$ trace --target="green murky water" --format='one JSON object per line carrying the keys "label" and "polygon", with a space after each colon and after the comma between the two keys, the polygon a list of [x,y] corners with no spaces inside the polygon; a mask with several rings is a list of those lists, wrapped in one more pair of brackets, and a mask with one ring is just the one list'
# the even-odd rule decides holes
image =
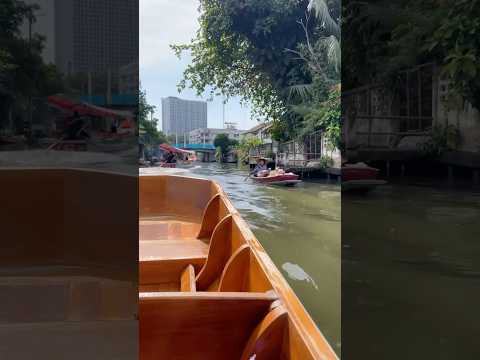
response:
{"label": "green murky water", "polygon": [[365,196],[342,196],[342,356],[346,359],[434,359],[438,360],[461,359],[480,359],[478,340],[480,329],[478,310],[480,303],[480,194],[470,191],[430,186],[414,186],[395,184],[379,188]]}

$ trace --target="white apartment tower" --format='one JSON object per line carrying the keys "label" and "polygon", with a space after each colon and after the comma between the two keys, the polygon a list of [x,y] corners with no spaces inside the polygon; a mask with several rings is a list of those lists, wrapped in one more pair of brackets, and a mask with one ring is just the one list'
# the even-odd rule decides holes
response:
{"label": "white apartment tower", "polygon": [[178,141],[183,142],[185,137],[188,138],[190,131],[201,128],[207,128],[207,102],[203,101],[197,101],[185,100],[174,97],[168,97],[163,99],[162,100],[162,129],[165,134],[170,135],[175,135],[178,137]]}

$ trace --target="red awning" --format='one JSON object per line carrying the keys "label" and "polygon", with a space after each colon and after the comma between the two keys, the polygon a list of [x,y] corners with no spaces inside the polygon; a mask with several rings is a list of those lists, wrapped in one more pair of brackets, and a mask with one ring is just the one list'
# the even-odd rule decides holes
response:
{"label": "red awning", "polygon": [[76,103],[66,98],[56,95],[48,96],[47,100],[51,105],[64,110],[71,112],[76,112],[80,115],[94,116],[99,117],[114,117],[124,119],[133,119],[133,114],[129,111],[115,110],[101,107],[86,103]]}
{"label": "red awning", "polygon": [[189,153],[189,152],[172,146],[165,143],[161,144],[159,147],[167,151],[174,153],[180,154]]}

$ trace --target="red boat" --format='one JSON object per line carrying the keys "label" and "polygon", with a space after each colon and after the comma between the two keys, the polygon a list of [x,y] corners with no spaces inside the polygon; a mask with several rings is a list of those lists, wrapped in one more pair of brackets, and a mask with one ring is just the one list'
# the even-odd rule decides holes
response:
{"label": "red boat", "polygon": [[162,163],[161,162],[160,167],[165,168],[176,168],[176,163]]}
{"label": "red boat", "polygon": [[342,178],[342,191],[369,191],[377,186],[386,184],[386,181],[377,179],[379,173],[379,169],[371,167],[363,163],[358,163],[356,164],[349,164],[343,165],[341,170]]}
{"label": "red boat", "polygon": [[287,173],[283,174],[275,174],[263,177],[259,177],[251,176],[252,179],[256,182],[264,184],[273,185],[293,186],[301,182],[300,178],[299,180],[299,175],[297,175],[293,173]]}

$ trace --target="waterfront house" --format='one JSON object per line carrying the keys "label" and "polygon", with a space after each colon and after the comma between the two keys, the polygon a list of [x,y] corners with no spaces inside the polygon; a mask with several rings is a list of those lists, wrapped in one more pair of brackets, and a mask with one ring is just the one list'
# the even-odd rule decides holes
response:
{"label": "waterfront house", "polygon": [[470,104],[460,101],[453,101],[449,95],[449,82],[442,78],[440,68],[435,64],[430,63],[418,66],[398,74],[398,82],[394,87],[381,84],[373,84],[342,93],[343,121],[343,134],[345,141],[345,155],[348,160],[371,161],[386,161],[388,169],[390,161],[402,162],[419,157],[429,147],[439,146],[438,133],[443,131],[443,136],[448,137],[448,148],[443,151],[437,160],[453,170],[452,166],[470,168],[478,182],[478,170],[480,166],[480,112]]}

